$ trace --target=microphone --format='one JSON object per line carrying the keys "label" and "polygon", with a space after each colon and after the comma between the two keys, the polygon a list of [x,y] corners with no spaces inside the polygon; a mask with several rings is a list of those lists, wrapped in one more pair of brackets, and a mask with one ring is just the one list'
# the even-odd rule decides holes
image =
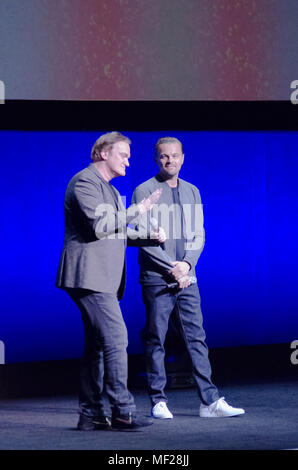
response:
{"label": "microphone", "polygon": [[[156,231],[156,233],[159,229],[159,227],[157,219],[153,217],[150,217],[150,224],[152,231]],[[159,245],[163,250],[165,249],[164,242],[160,243]]]}
{"label": "microphone", "polygon": [[[174,288],[178,286],[178,282],[174,282],[166,285],[168,286],[166,287],[170,288]],[[190,276],[190,284],[195,284],[197,282],[197,278],[194,276]]]}
{"label": "microphone", "polygon": [[151,217],[150,220],[150,225],[153,231],[158,231],[159,226],[158,223],[157,219],[153,217]]}

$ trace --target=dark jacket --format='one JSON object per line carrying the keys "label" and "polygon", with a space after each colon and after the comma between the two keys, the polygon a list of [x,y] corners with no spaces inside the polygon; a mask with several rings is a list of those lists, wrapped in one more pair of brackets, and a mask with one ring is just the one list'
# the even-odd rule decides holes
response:
{"label": "dark jacket", "polygon": [[[56,286],[62,288],[82,288],[104,293],[117,293],[120,300],[123,296],[126,276],[125,261],[125,251],[129,234],[134,235],[133,231],[127,228],[127,223],[131,222],[138,214],[137,207],[133,206],[125,211],[119,192],[109,183],[104,180],[92,162],[88,167],[76,174],[70,181],[66,189],[64,206],[65,218],[65,230],[64,241],[57,274]],[[137,243],[133,237],[132,245]]]}

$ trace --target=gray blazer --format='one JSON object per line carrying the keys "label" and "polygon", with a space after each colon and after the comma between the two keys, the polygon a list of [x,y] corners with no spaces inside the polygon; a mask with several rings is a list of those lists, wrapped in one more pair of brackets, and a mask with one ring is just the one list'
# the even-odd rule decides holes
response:
{"label": "gray blazer", "polygon": [[132,245],[138,245],[135,234],[132,229],[127,229],[127,224],[139,215],[137,206],[132,206],[126,211],[124,207],[119,192],[109,183],[104,180],[92,162],[88,167],[76,174],[70,181],[66,189],[64,205],[65,223],[65,230],[64,241],[56,279],[56,286],[60,288],[82,288],[105,293],[117,293],[119,300],[123,296],[126,276],[125,261],[125,251],[128,237],[132,234],[133,238]]}
{"label": "gray blazer", "polygon": [[[173,278],[168,275],[169,269],[173,268],[171,262],[176,260],[176,240],[167,233],[170,228],[171,222],[171,210],[168,224],[165,216],[168,211],[164,210],[173,205],[172,192],[168,184],[157,175],[152,178],[139,185],[135,190],[132,197],[132,203],[139,203],[143,198],[147,197],[154,191],[159,188],[163,190],[160,198],[157,204],[152,209],[150,214],[144,214],[135,225],[135,229],[143,231],[147,230],[150,223],[150,217],[156,219],[166,232],[167,239],[161,246],[141,247],[139,250],[140,279],[141,284],[167,284],[173,282]],[[197,187],[179,178],[179,184],[178,189],[180,201],[183,208],[182,215],[184,222],[185,253],[183,260],[190,264],[190,268],[189,275],[195,278],[196,274],[195,267],[205,244],[205,236],[203,220],[203,210],[199,191]]]}

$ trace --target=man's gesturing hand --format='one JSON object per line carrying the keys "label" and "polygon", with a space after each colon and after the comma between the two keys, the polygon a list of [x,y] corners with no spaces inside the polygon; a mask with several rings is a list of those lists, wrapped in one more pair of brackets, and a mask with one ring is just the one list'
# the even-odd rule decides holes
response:
{"label": "man's gesturing hand", "polygon": [[167,238],[164,230],[162,227],[158,227],[157,229],[151,231],[150,233],[150,237],[151,239],[155,239],[161,244],[165,242]]}
{"label": "man's gesturing hand", "polygon": [[162,192],[162,188],[155,190],[149,197],[142,200],[138,205],[140,213],[143,214],[149,210],[151,210],[153,206],[159,199]]}

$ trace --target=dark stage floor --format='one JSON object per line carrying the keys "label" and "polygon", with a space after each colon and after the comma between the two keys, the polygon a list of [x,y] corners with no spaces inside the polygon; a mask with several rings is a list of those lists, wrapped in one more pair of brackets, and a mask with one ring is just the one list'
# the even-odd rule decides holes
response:
{"label": "dark stage floor", "polygon": [[[229,403],[245,408],[246,414],[238,417],[221,419],[217,418],[199,418],[199,401],[195,388],[168,390],[169,406],[175,416],[173,420],[155,420],[153,425],[141,431],[132,433],[99,431],[83,432],[76,431],[77,417],[77,397],[65,395],[45,397],[5,399],[0,400],[0,450],[178,450],[285,450],[298,448],[298,379],[284,379],[270,381],[219,385],[220,391]],[[150,415],[150,406],[146,390],[133,390],[139,414]]]}

